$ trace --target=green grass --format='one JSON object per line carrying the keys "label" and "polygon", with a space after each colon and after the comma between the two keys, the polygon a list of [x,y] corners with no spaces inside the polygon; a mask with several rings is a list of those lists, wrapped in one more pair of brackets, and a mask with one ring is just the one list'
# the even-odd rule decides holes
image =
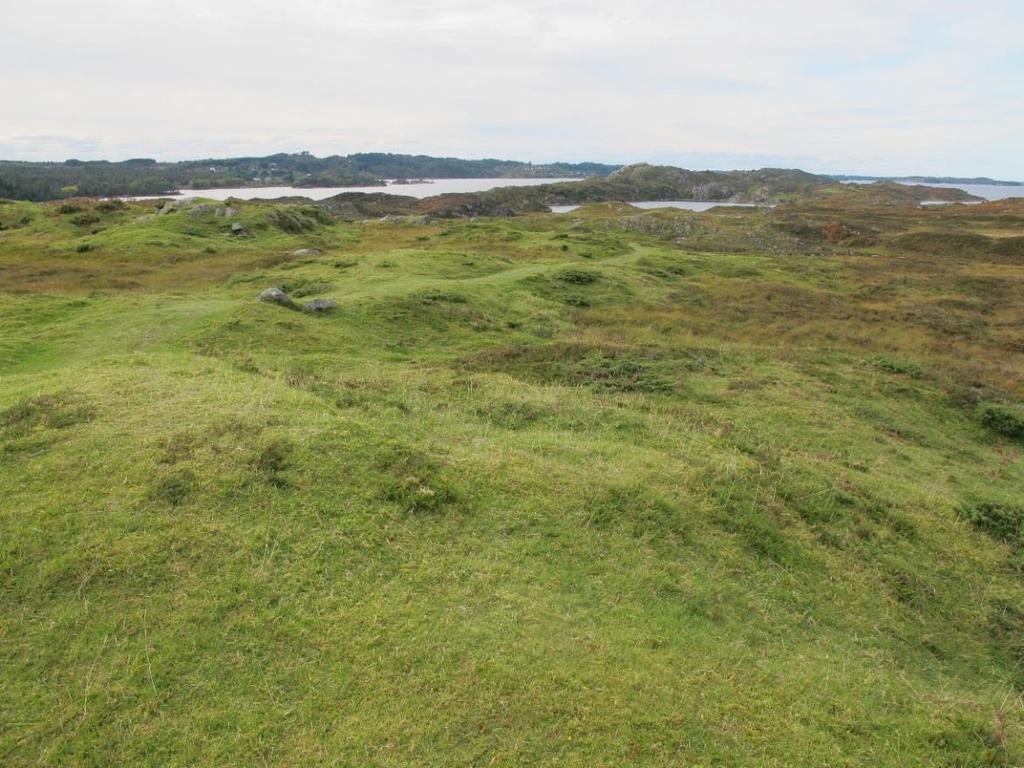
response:
{"label": "green grass", "polygon": [[[7,765],[496,765],[1017,766],[1024,760],[1024,569],[1021,548],[1024,443],[1003,425],[1024,399],[1024,264],[972,253],[959,258],[889,245],[836,246],[780,231],[774,218],[817,220],[815,207],[734,213],[639,212],[601,206],[570,215],[435,223],[301,221],[296,234],[274,225],[269,204],[239,206],[250,237],[231,236],[230,221],[181,212],[148,218],[145,203],[96,213],[100,232],[80,234],[70,219],[94,209],[60,215],[57,205],[0,205],[0,458],[0,763]],[[844,226],[860,231],[1017,226],[981,205],[970,211],[844,210]],[[315,317],[255,301],[271,284],[337,301],[337,312]]]}

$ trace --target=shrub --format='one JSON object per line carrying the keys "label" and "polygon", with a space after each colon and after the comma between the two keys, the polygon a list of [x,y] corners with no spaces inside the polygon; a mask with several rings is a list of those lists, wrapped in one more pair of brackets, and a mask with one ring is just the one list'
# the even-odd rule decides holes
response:
{"label": "shrub", "polygon": [[415,298],[422,302],[430,304],[444,303],[449,304],[463,304],[468,301],[464,296],[452,292],[435,289],[427,289],[410,295],[411,298]]}
{"label": "shrub", "polygon": [[568,305],[583,308],[591,306],[591,302],[586,298],[582,296],[574,295],[570,294],[563,297],[563,302]]}
{"label": "shrub", "polygon": [[909,376],[911,378],[918,379],[923,376],[923,369],[919,364],[911,362],[884,357],[879,357],[875,359],[876,366],[880,369],[887,372],[896,374]]}
{"label": "shrub", "polygon": [[124,201],[114,198],[116,199],[109,199],[99,202],[96,207],[96,210],[103,213],[109,213],[122,210],[126,207]]}
{"label": "shrub", "polygon": [[821,226],[821,232],[829,243],[834,244],[838,243],[851,237],[856,234],[840,222],[830,222]]}
{"label": "shrub", "polygon": [[980,420],[985,426],[1001,435],[1013,438],[1024,438],[1024,413],[1021,408],[999,404],[989,403],[981,406],[978,413]]}
{"label": "shrub", "polygon": [[973,504],[963,505],[958,509],[958,515],[969,522],[972,526],[998,540],[1017,546],[1021,545],[1024,532],[1024,507],[1000,504],[992,502],[984,501]]}
{"label": "shrub", "polygon": [[598,280],[598,276],[590,272],[579,270],[567,270],[557,275],[557,279],[564,282],[576,285],[587,285],[592,284]]}

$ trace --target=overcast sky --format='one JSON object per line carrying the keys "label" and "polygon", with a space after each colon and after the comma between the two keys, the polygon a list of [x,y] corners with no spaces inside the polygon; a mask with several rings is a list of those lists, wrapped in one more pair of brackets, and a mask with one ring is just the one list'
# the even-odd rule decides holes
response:
{"label": "overcast sky", "polygon": [[309,150],[317,154],[387,151],[532,160],[655,161],[705,168],[797,166],[813,171],[977,175],[1024,179],[1024,0],[885,0],[598,0],[538,1],[388,0],[188,0],[4,0],[0,55],[0,159],[121,159],[141,156],[171,159]]}

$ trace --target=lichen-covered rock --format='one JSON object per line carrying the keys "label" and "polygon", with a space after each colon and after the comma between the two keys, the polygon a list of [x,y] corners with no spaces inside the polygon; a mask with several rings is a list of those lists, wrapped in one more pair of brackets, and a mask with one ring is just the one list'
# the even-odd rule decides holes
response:
{"label": "lichen-covered rock", "polygon": [[299,307],[293,299],[284,291],[278,287],[270,287],[261,292],[259,296],[259,301],[267,303],[272,303],[292,309],[298,309]]}
{"label": "lichen-covered rock", "polygon": [[316,299],[302,305],[303,311],[315,314],[328,313],[336,309],[338,305],[335,301],[328,299]]}
{"label": "lichen-covered rock", "polygon": [[234,222],[231,226],[231,234],[237,236],[245,236],[249,234],[249,232],[242,224],[238,222]]}
{"label": "lichen-covered rock", "polygon": [[215,205],[203,203],[194,206],[187,211],[190,217],[196,218],[215,213]]}
{"label": "lichen-covered rock", "polygon": [[296,234],[314,230],[320,224],[330,224],[330,218],[324,211],[315,207],[308,206],[304,207],[293,207],[281,208],[271,211],[267,216],[269,223],[287,233]]}

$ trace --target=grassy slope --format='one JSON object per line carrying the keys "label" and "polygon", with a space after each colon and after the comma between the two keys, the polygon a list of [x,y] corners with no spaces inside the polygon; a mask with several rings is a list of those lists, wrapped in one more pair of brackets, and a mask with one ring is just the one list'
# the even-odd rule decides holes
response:
{"label": "grassy slope", "polygon": [[[991,434],[974,418],[977,399],[1021,400],[1023,268],[1020,260],[895,249],[902,232],[1018,234],[1020,211],[794,210],[643,214],[605,205],[571,216],[421,225],[386,223],[322,226],[294,236],[265,225],[267,206],[242,207],[253,238],[230,238],[227,221],[181,213],[139,220],[141,207],[105,213],[83,229],[52,206],[2,205],[0,221],[31,221],[0,236],[0,572],[0,761],[5,764],[670,765],[1014,765],[1022,760],[1022,589],[1019,554],[961,520],[958,508],[1019,504],[1024,478],[1021,444]],[[339,301],[337,313],[318,318],[255,302],[257,291],[273,283]],[[840,213],[850,230],[873,228],[870,244],[845,246],[808,235]]]}

